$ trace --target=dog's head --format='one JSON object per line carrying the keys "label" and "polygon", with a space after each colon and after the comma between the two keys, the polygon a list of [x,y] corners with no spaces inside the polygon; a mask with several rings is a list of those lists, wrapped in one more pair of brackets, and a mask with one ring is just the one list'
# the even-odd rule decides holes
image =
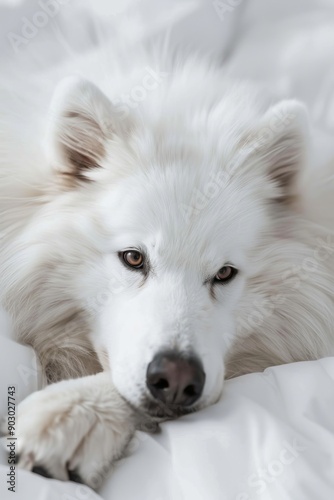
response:
{"label": "dog's head", "polygon": [[77,273],[71,268],[72,292],[81,308],[86,310],[92,324],[92,339],[105,367],[110,369],[114,383],[121,394],[136,407],[158,416],[174,416],[215,402],[221,394],[225,372],[224,361],[235,338],[237,311],[247,289],[247,281],[258,272],[257,250],[266,240],[280,214],[289,209],[295,193],[295,178],[305,150],[304,128],[305,111],[302,105],[293,101],[285,101],[263,112],[236,91],[228,93],[214,106],[200,102],[197,108],[168,109],[165,116],[153,111],[145,116],[121,119],[106,96],[87,81],[67,80],[57,91],[53,104],[49,148],[52,163],[61,171],[66,191],[57,209],[66,228],[57,238],[70,240],[68,260],[77,265]]}

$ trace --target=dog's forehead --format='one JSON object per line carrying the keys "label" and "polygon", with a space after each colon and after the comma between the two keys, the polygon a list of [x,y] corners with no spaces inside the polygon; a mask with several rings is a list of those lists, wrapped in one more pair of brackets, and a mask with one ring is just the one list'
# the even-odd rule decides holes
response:
{"label": "dog's forehead", "polygon": [[180,259],[198,258],[199,257],[214,261],[222,258],[227,258],[251,246],[258,235],[258,231],[263,225],[264,216],[261,205],[245,184],[241,187],[232,182],[224,182],[218,170],[204,174],[187,170],[179,172],[174,168],[165,173],[153,172],[151,174],[139,175],[125,181],[103,199],[103,223],[120,247],[143,245],[155,253],[178,255]]}

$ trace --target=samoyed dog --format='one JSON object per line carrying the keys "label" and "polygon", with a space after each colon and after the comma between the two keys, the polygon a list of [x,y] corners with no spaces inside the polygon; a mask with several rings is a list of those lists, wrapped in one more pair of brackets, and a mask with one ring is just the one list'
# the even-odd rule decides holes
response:
{"label": "samoyed dog", "polygon": [[217,63],[190,55],[182,59],[138,49],[105,65],[96,50],[72,67],[57,68],[46,81],[3,83],[1,89],[0,223],[1,239],[0,262],[2,303],[11,316],[18,339],[36,349],[48,387],[30,396],[19,407],[18,448],[21,466],[29,470],[43,467],[51,477],[67,480],[78,475],[94,487],[94,474],[122,455],[137,426],[149,427],[151,423],[180,416],[214,403],[221,397],[224,379],[264,369],[268,366],[334,355],[334,280],[333,191],[333,166],[319,164],[312,154],[312,130],[306,106],[296,100],[281,100],[248,83],[232,80]]}

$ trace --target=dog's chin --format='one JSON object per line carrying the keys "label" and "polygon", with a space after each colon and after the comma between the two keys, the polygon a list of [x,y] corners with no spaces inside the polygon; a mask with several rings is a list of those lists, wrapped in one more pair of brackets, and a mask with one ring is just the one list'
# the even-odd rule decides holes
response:
{"label": "dog's chin", "polygon": [[143,413],[150,419],[156,422],[161,422],[169,420],[173,420],[188,414],[196,412],[200,407],[194,405],[190,406],[166,405],[162,403],[149,399],[145,399],[142,403],[140,407],[139,411]]}
{"label": "dog's chin", "polygon": [[168,421],[177,419],[183,416],[191,414],[200,410],[203,408],[203,404],[198,404],[190,406],[166,405],[164,403],[154,400],[148,396],[145,396],[141,399],[140,404],[134,404],[123,396],[123,398],[133,410],[136,429],[153,434],[160,432],[160,428],[159,424]]}

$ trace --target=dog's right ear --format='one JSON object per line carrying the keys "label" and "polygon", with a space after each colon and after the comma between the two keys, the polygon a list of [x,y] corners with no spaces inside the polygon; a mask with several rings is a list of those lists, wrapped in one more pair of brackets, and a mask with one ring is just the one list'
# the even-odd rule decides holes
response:
{"label": "dog's right ear", "polygon": [[293,100],[284,100],[269,108],[244,142],[246,156],[248,161],[247,165],[250,172],[256,171],[264,173],[267,178],[271,180],[275,188],[271,191],[271,196],[278,201],[287,205],[294,201],[298,195],[298,180],[300,173],[308,161],[309,141],[309,122],[307,109],[303,103]]}
{"label": "dog's right ear", "polygon": [[124,133],[126,123],[120,121],[111,102],[92,82],[76,77],[65,78],[57,87],[52,100],[47,135],[47,154],[54,166],[63,174],[75,180],[84,181],[89,180],[92,170],[101,166],[102,161],[106,154],[106,148],[108,140],[112,139],[113,135]]}

